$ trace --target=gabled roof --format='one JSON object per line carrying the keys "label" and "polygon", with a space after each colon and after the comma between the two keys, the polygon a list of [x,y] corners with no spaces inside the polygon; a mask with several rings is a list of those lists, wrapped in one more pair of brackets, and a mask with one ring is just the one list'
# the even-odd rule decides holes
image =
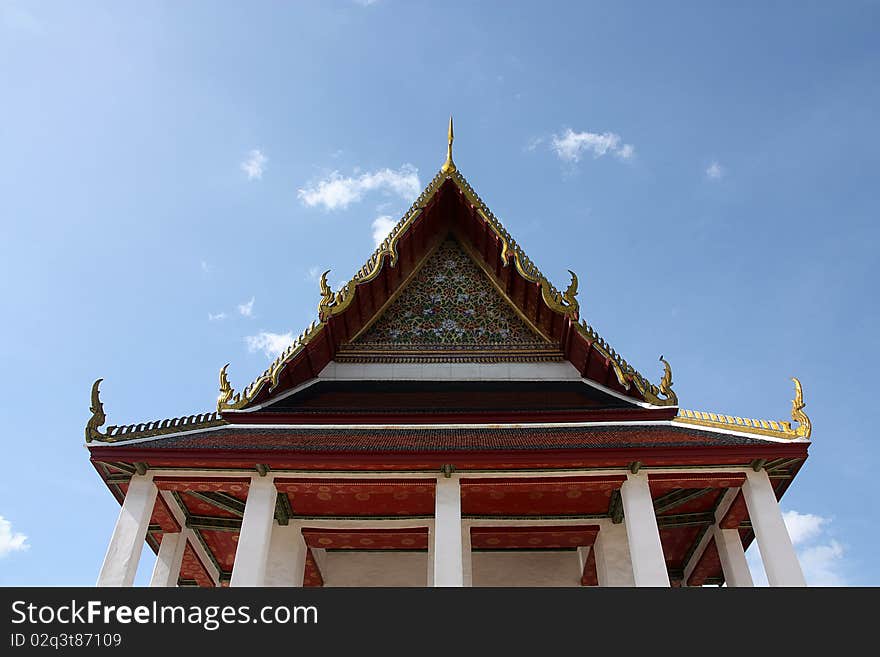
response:
{"label": "gabled roof", "polygon": [[242,419],[243,411],[259,406],[313,379],[393,302],[397,293],[405,288],[438,241],[452,235],[465,249],[508,302],[578,370],[580,376],[647,409],[669,409],[669,419],[682,423],[785,439],[809,437],[810,429],[798,383],[791,418],[801,424],[794,430],[788,422],[771,422],[689,411],[677,411],[678,399],[672,388],[671,367],[661,356],[665,372],[656,386],[623,359],[587,322],[579,317],[578,278],[572,271],[570,284],[561,293],[533,263],[452,162],[452,123],[446,162],[360,270],[337,292],[327,284],[327,271],[322,277],[317,321],[313,321],[263,373],[237,394],[227,378],[227,365],[221,369],[217,413],[100,430],[105,418],[95,382],[92,397],[92,417],[86,426],[86,441],[113,442],[189,430],[204,426],[216,427]]}
{"label": "gabled roof", "polygon": [[318,317],[259,377],[239,393],[235,393],[227,378],[226,367],[220,372],[221,390],[217,410],[222,413],[238,411],[266,400],[311,378],[349,341],[380,312],[427,254],[434,239],[442,239],[452,229],[494,282],[515,306],[557,344],[562,353],[585,377],[638,401],[654,406],[678,406],[669,365],[664,361],[665,372],[658,385],[653,384],[628,363],[585,321],[579,319],[578,280],[574,272],[567,288],[561,293],[528,257],[449,159],[356,275],[338,291],[333,291],[327,283],[326,272],[322,278]]}

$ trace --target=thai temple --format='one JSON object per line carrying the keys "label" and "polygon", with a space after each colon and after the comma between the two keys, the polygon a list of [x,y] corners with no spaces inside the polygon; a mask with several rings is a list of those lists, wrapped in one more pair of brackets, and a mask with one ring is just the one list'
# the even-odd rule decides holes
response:
{"label": "thai temple", "polygon": [[744,551],[756,538],[770,586],[804,586],[804,578],[778,504],[807,458],[811,430],[799,381],[795,379],[790,421],[758,420],[680,408],[668,361],[656,362],[657,384],[638,371],[580,316],[576,274],[561,292],[539,270],[461,174],[452,158],[453,131],[450,119],[446,163],[355,276],[337,291],[321,280],[317,317],[255,381],[235,392],[226,365],[220,372],[216,410],[174,419],[108,426],[96,380],[84,437],[92,465],[121,508],[97,582],[99,586],[132,586],[145,540],[157,555],[151,586],[447,586],[753,586]]}

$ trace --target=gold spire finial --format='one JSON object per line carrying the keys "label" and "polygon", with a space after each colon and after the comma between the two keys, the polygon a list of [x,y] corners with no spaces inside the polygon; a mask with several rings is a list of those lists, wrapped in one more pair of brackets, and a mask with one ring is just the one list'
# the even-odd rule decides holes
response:
{"label": "gold spire finial", "polygon": [[455,172],[457,169],[453,161],[452,152],[452,147],[454,139],[453,122],[452,114],[450,115],[448,133],[448,143],[447,158],[445,163],[441,168],[441,172],[449,174]]}

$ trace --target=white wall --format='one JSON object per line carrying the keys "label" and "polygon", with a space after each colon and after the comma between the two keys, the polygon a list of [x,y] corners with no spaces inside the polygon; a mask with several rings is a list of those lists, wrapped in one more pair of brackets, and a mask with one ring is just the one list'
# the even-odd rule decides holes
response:
{"label": "white wall", "polygon": [[[580,586],[580,569],[576,551],[552,552],[476,552],[472,553],[473,567],[473,586],[527,586],[572,587]],[[428,554],[423,552],[327,552],[325,565],[321,572],[327,587],[384,586],[421,587],[426,585],[428,562]]]}
{"label": "white wall", "polygon": [[427,583],[428,559],[427,552],[339,552],[326,552],[326,561],[322,573],[325,586],[334,587],[387,586],[414,587],[425,587]]}
{"label": "white wall", "polygon": [[519,552],[472,552],[473,587],[535,586],[544,587],[579,587],[581,575],[577,551]]}

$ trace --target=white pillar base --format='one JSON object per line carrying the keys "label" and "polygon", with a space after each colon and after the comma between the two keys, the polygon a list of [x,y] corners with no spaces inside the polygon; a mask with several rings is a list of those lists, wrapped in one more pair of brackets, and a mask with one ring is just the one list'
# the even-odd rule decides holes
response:
{"label": "white pillar base", "polygon": [[254,475],[251,480],[237,547],[230,584],[231,587],[255,587],[264,585],[267,560],[274,519],[277,492],[271,475],[263,476]]}
{"label": "white pillar base", "polygon": [[716,546],[719,555],[727,587],[753,587],[754,585],[746,559],[738,529],[725,529],[715,526],[713,532]]}
{"label": "white pillar base", "polygon": [[182,531],[175,533],[164,533],[161,540],[160,547],[154,567],[150,583],[150,587],[176,587],[178,582],[183,557],[187,541]]}
{"label": "white pillar base", "polygon": [[638,587],[669,587],[670,584],[652,500],[647,474],[643,473],[638,475],[628,474],[621,488],[621,496],[624,509],[624,518],[630,550],[635,584]]}
{"label": "white pillar base", "polygon": [[124,502],[119,514],[97,582],[96,586],[101,587],[119,586],[128,587],[133,585],[139,560],[144,543],[157,492],[151,473],[141,475],[132,475]]}
{"label": "white pillar base", "polygon": [[264,583],[265,587],[302,587],[303,582],[307,547],[302,535],[301,526],[297,523],[291,522],[286,527],[275,523],[272,528]]}
{"label": "white pillar base", "polygon": [[755,533],[770,586],[807,586],[789,535],[785,526],[773,488],[766,471],[755,472],[750,470],[742,488],[753,529]]}
{"label": "white pillar base", "polygon": [[600,587],[631,587],[635,585],[629,547],[625,524],[605,524],[598,533],[592,549],[594,549],[598,582]]}
{"label": "white pillar base", "polygon": [[433,536],[433,585],[440,587],[462,587],[464,582],[462,528],[461,515],[461,500],[459,478],[454,476],[448,478],[440,476],[436,479],[435,502],[435,518]]}

